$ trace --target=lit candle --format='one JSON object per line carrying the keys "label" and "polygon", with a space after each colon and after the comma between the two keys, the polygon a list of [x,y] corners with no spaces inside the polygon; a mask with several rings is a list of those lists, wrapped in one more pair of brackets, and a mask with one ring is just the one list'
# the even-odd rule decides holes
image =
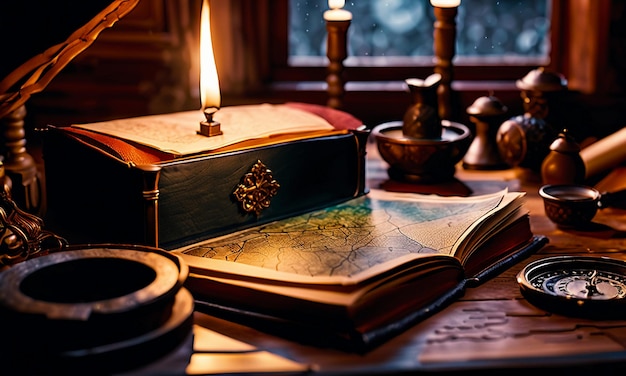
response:
{"label": "lit candle", "polygon": [[430,0],[431,5],[435,7],[446,8],[458,7],[461,3],[461,0]]}
{"label": "lit candle", "polygon": [[200,93],[203,110],[206,120],[200,122],[200,130],[196,133],[209,137],[221,135],[221,124],[213,119],[214,114],[218,111],[221,105],[221,98],[217,70],[211,37],[210,24],[210,9],[208,0],[203,0],[200,23]]}
{"label": "lit candle", "polygon": [[200,39],[200,92],[203,109],[212,108],[220,108],[221,104],[221,100],[219,83],[213,48],[211,37],[210,24],[210,17],[209,0],[204,0],[202,5]]}
{"label": "lit candle", "polygon": [[342,9],[345,4],[345,0],[328,0],[330,10],[324,11],[324,19],[327,21],[348,21],[352,19],[352,13],[344,9]]}

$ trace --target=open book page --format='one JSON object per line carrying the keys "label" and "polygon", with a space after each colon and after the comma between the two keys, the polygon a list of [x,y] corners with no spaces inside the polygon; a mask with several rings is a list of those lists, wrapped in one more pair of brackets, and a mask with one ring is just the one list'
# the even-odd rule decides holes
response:
{"label": "open book page", "polygon": [[433,195],[401,194],[372,189],[369,194],[331,207],[244,230],[191,245],[177,250],[189,265],[191,272],[221,278],[262,279],[307,284],[336,284],[341,285],[358,284],[393,268],[430,255],[453,256],[465,244],[462,240],[481,222],[493,216],[494,211],[507,210],[502,204],[511,202],[524,193],[503,191],[483,196],[467,197],[441,197]]}
{"label": "open book page", "polygon": [[200,122],[205,120],[203,112],[199,110],[159,115],[154,115],[84,124],[76,124],[71,126],[116,137],[148,146],[161,151],[177,155],[187,155],[211,151],[246,141],[280,135],[289,134],[334,132],[335,128],[323,118],[306,111],[283,105],[262,104],[258,105],[250,105],[223,107],[214,116],[214,120],[221,123],[222,135],[208,137],[197,134]]}
{"label": "open book page", "polygon": [[471,255],[475,252],[479,252],[483,244],[498,232],[502,230],[502,228],[528,214],[528,210],[523,205],[525,201],[525,193],[505,195],[501,204],[490,213],[486,215],[483,221],[478,221],[468,228],[465,236],[461,238],[459,243],[456,248],[455,256],[464,264]]}
{"label": "open book page", "polygon": [[[431,290],[440,292],[439,287],[448,286],[451,282],[455,284],[463,277],[464,273],[460,264],[447,256],[432,254],[428,257],[418,255],[409,259],[402,267],[380,275],[378,279],[368,279],[366,284],[325,284],[291,283],[285,282],[279,283],[269,280],[238,278],[226,278],[198,274],[194,273],[190,274],[189,286],[192,290],[199,291],[204,295],[212,293],[207,291],[208,286],[213,286],[218,295],[228,295],[237,296],[239,291],[262,291],[270,294],[265,296],[265,300],[272,300],[276,302],[275,296],[287,296],[309,302],[316,313],[328,312],[329,308],[314,304],[337,306],[352,306],[368,294],[397,294],[399,287],[405,287],[419,281],[427,280],[427,284],[435,284]],[[267,305],[270,301],[254,302],[260,306]],[[440,278],[441,275],[449,276],[452,269],[454,278]],[[391,295],[387,295],[387,302],[390,302]]]}

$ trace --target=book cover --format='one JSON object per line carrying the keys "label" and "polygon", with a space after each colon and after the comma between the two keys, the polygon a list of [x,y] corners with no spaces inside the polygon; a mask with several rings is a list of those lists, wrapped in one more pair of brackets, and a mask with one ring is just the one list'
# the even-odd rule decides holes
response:
{"label": "book cover", "polygon": [[382,341],[425,316],[431,314],[463,293],[467,281],[487,278],[492,272],[541,247],[546,239],[533,237],[524,203],[525,193],[504,191],[476,197],[443,197],[432,195],[393,193],[372,189],[367,195],[323,209],[262,225],[174,250],[182,256],[191,269],[187,284],[202,309],[256,325],[271,324],[272,328],[296,334],[303,331],[318,333],[323,341],[340,343],[358,349],[364,349]]}
{"label": "book cover", "polygon": [[[307,128],[309,118],[326,127],[331,123],[334,130],[323,130],[316,136],[307,131],[256,138],[219,147],[219,151],[214,150],[178,157],[163,150],[96,131],[72,126],[48,126],[43,146],[46,172],[47,207],[46,222],[73,243],[92,243],[113,242],[156,246],[169,250],[217,236],[342,202],[363,194],[365,187],[365,150],[368,131],[359,129],[360,121],[347,113],[322,106],[290,102],[284,105],[233,106],[242,109],[233,112],[237,117],[249,114],[274,113],[267,121],[277,121],[278,114],[300,114],[304,120],[294,128]],[[146,130],[145,137],[157,134],[176,134],[177,125],[187,124],[188,132],[179,136],[184,139],[195,135],[196,120],[181,121],[186,112],[128,119],[128,130],[123,119],[115,121],[115,129],[131,132]],[[234,192],[252,189],[261,198],[266,188],[256,181],[274,182],[272,194],[263,201],[263,209],[246,210],[247,198]],[[224,139],[238,136],[232,128],[224,124]],[[247,126],[257,132],[266,132],[263,124],[251,123]],[[221,145],[220,136],[214,141]],[[156,120],[152,124],[145,119]]]}

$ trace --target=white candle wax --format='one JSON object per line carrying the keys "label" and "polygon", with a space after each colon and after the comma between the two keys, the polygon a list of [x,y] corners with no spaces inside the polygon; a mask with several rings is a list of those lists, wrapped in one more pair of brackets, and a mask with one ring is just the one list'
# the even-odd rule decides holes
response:
{"label": "white candle wax", "polygon": [[330,10],[325,11],[323,16],[326,21],[347,21],[352,19],[352,13],[346,10],[342,9],[345,4],[345,0],[329,0],[328,2]]}
{"label": "white candle wax", "polygon": [[331,9],[333,10],[328,10],[324,12],[324,19],[327,21],[347,21],[352,19],[352,13],[346,10],[342,9]]}
{"label": "white candle wax", "polygon": [[431,5],[435,7],[446,8],[457,7],[461,4],[461,0],[430,0]]}

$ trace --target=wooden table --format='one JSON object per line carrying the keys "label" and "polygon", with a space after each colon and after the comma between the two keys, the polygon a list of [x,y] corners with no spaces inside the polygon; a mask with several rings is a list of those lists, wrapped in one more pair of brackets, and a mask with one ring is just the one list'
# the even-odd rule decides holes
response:
{"label": "wooden table", "polygon": [[[538,253],[478,287],[470,288],[460,300],[366,354],[349,353],[334,349],[316,347],[264,333],[248,327],[229,322],[198,312],[195,317],[197,326],[238,341],[271,357],[264,361],[263,371],[323,374],[383,374],[393,372],[474,372],[482,374],[499,373],[503,370],[517,370],[526,374],[534,369],[546,367],[557,367],[563,370],[603,374],[623,372],[626,368],[626,317],[621,321],[597,321],[571,318],[551,314],[534,307],[522,297],[515,276],[526,263],[539,258],[557,254],[603,255],[626,260],[626,210],[606,209],[599,212],[594,219],[597,229],[590,231],[568,231],[560,229],[545,216],[542,201],[538,195],[539,182],[536,176],[517,169],[501,171],[466,171],[459,167],[456,177],[476,193],[497,189],[503,185],[526,191],[533,233],[549,237],[549,243]],[[385,163],[380,160],[375,148],[368,147],[368,181],[371,187],[375,187],[387,179]],[[242,371],[249,370],[246,360],[238,360]],[[292,368],[283,368],[282,360],[293,361]],[[626,175],[620,180],[626,188]],[[214,372],[208,365],[205,372]]]}

